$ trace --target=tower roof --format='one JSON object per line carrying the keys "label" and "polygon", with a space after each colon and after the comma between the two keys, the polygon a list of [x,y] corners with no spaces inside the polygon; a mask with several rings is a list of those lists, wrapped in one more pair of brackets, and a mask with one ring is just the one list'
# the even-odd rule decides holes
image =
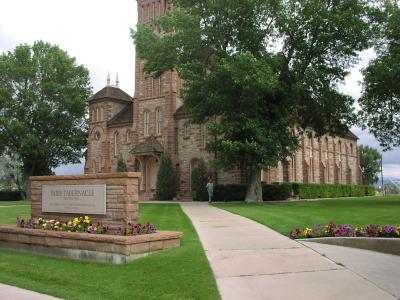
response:
{"label": "tower roof", "polygon": [[129,124],[133,123],[133,103],[130,103],[127,105],[109,121],[107,123],[108,126],[112,126],[119,125]]}
{"label": "tower roof", "polygon": [[122,90],[120,88],[112,86],[107,86],[102,89],[89,98],[89,102],[96,100],[107,99],[105,98],[110,99],[127,102],[133,102],[133,100],[131,96],[130,96]]}

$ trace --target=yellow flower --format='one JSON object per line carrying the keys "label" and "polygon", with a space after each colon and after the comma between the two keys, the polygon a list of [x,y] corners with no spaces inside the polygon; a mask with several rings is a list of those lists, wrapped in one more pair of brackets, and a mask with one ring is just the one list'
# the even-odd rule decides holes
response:
{"label": "yellow flower", "polygon": [[85,220],[89,220],[89,216],[85,216]]}

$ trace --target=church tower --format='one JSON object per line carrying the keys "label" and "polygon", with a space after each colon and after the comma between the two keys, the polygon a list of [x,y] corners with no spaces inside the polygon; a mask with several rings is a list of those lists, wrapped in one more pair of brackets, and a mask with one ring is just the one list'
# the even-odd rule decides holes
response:
{"label": "church tower", "polygon": [[[156,78],[146,74],[143,70],[145,62],[136,57],[135,74],[135,93],[133,130],[135,135],[135,139],[138,143],[130,153],[135,156],[135,164],[138,170],[142,172],[143,176],[143,186],[141,187],[150,199],[155,188],[156,178],[159,166],[159,158],[162,153],[168,153],[176,165],[177,159],[174,154],[175,140],[174,136],[175,130],[174,112],[183,104],[178,95],[180,80],[175,71],[170,71],[163,73],[160,77]],[[164,0],[137,0],[138,10],[138,23],[152,26],[152,20],[161,16],[165,15],[169,7],[168,1]]]}

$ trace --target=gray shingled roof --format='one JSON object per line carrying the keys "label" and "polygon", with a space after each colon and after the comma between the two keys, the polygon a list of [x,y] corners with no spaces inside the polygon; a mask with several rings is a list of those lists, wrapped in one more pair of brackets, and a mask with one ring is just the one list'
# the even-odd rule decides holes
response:
{"label": "gray shingled roof", "polygon": [[176,111],[175,110],[174,117],[177,119],[186,118],[190,116],[191,115],[188,111],[185,105],[180,106]]}
{"label": "gray shingled roof", "polygon": [[123,124],[129,123],[133,123],[133,103],[130,103],[126,106],[109,121],[107,123],[108,126]]}
{"label": "gray shingled roof", "polygon": [[155,153],[159,154],[164,152],[164,148],[163,147],[157,140],[154,136],[150,136],[143,142],[139,144],[131,150],[132,155],[133,154],[142,154]]}
{"label": "gray shingled roof", "polygon": [[102,99],[106,98],[118,100],[123,101],[132,102],[133,100],[131,96],[130,96],[119,88],[111,86],[106,86],[91,97],[90,97],[88,101],[90,101]]}

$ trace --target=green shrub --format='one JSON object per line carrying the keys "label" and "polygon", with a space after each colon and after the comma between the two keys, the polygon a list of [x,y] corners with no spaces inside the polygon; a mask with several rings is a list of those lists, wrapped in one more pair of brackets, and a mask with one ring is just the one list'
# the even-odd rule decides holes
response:
{"label": "green shrub", "polygon": [[291,183],[282,183],[280,184],[263,184],[262,188],[263,196],[263,201],[285,200],[292,196],[293,186]]}
{"label": "green shrub", "polygon": [[207,182],[207,171],[206,166],[203,160],[200,160],[200,161],[197,167],[192,171],[191,176],[191,183],[192,197],[194,201],[208,201],[208,193],[206,188]]}
{"label": "green shrub", "polygon": [[[351,197],[361,197],[375,194],[373,187],[361,185],[330,184],[308,184],[296,183],[296,189],[298,189],[298,193],[294,192],[295,196],[297,194],[300,199],[330,198]],[[295,191],[295,188],[292,189]]]}
{"label": "green shrub", "polygon": [[225,185],[214,185],[214,197],[215,201],[221,201],[225,202],[236,201],[244,201],[246,196],[247,189],[247,185],[232,184],[229,184]]}
{"label": "green shrub", "polygon": [[156,200],[172,200],[176,196],[177,184],[177,178],[175,170],[173,167],[171,159],[168,155],[164,154],[161,157],[159,171],[158,169],[156,188],[156,194],[155,196]]}
{"label": "green shrub", "polygon": [[[359,197],[375,195],[375,191],[372,186],[335,184],[318,184],[296,183],[275,183],[271,184],[262,184],[263,196],[263,201],[285,200],[293,196],[297,196],[301,199],[334,198],[347,197]],[[246,195],[247,187],[246,185],[231,184],[227,185],[214,185],[214,197],[216,201],[243,201]]]}
{"label": "green shrub", "polygon": [[365,195],[368,196],[374,196],[375,194],[375,188],[372,186],[367,185],[366,187],[365,185]]}
{"label": "green shrub", "polygon": [[121,154],[119,154],[117,158],[117,172],[128,172],[127,167]]}
{"label": "green shrub", "polygon": [[18,191],[0,191],[0,201],[15,201],[23,199],[20,192]]}

